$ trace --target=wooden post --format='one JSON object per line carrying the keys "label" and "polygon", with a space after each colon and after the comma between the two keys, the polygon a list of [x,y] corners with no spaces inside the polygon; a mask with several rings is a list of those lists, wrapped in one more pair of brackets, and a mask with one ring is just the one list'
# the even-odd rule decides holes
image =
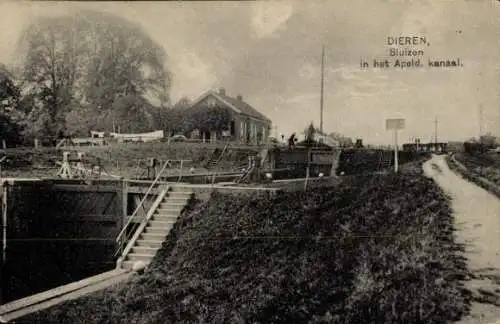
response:
{"label": "wooden post", "polygon": [[2,252],[0,258],[0,306],[5,302],[6,284],[5,284],[9,279],[5,277],[5,273],[6,249],[6,231],[7,227],[6,218],[6,199],[7,195],[6,190],[6,182],[2,184],[2,212],[1,227],[2,227],[1,242],[0,243]]}
{"label": "wooden post", "polygon": [[8,183],[5,181],[2,185],[2,260],[2,267],[6,260],[7,236],[7,224],[8,218],[7,220],[8,188]]}
{"label": "wooden post", "polygon": [[308,153],[308,158],[306,172],[306,177],[304,185],[304,191],[308,190],[307,189],[308,181],[310,174],[310,163],[311,155],[311,151],[309,148]]}
{"label": "wooden post", "polygon": [[394,168],[396,174],[398,171],[398,129],[394,129],[394,155],[395,159]]}
{"label": "wooden post", "polygon": [[179,182],[181,181],[183,173],[182,174],[183,164],[183,160],[181,160],[180,167],[180,173],[178,181]]}
{"label": "wooden post", "polygon": [[7,148],[6,143],[5,139],[4,141],[3,139],[2,142],[3,149],[6,149]]}
{"label": "wooden post", "polygon": [[121,209],[121,213],[116,214],[120,215],[120,219],[118,223],[120,224],[119,229],[119,231],[121,231],[123,227],[125,222],[127,221],[128,211],[128,184],[126,180],[127,179],[121,178],[121,187],[119,193],[118,193],[120,197],[119,201],[120,203],[119,208]]}

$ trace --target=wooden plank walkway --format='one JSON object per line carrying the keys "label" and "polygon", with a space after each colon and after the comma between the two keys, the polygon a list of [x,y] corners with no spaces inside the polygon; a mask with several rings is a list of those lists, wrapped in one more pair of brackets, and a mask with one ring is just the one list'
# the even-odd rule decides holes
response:
{"label": "wooden plank walkway", "polygon": [[14,320],[35,312],[43,310],[63,302],[79,298],[89,294],[109,287],[124,281],[130,278],[135,273],[129,270],[116,269],[98,275],[65,285],[40,293],[17,300],[8,303],[0,306],[0,323],[7,323]]}

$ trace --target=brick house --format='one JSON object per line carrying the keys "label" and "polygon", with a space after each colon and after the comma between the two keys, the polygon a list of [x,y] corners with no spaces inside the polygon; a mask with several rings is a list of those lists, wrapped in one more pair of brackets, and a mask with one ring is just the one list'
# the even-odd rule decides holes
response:
{"label": "brick house", "polygon": [[265,144],[270,133],[272,121],[249,104],[243,100],[243,96],[239,95],[235,98],[228,96],[224,88],[220,88],[219,92],[213,91],[209,91],[200,96],[190,107],[196,109],[196,107],[216,106],[220,107],[227,108],[231,116],[231,120],[225,132],[219,132],[213,131],[194,135],[194,137],[198,137],[204,140],[214,141],[217,140],[228,140],[239,144],[252,145],[258,145]]}

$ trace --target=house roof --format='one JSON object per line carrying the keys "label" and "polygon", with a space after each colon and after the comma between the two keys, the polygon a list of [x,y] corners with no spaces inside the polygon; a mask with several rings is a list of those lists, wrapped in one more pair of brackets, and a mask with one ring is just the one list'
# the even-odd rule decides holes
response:
{"label": "house roof", "polygon": [[236,112],[245,115],[261,120],[271,123],[271,120],[257,110],[253,107],[244,101],[218,93],[214,91],[208,91],[201,96],[194,102],[192,106],[196,105],[208,96],[212,95],[218,99]]}

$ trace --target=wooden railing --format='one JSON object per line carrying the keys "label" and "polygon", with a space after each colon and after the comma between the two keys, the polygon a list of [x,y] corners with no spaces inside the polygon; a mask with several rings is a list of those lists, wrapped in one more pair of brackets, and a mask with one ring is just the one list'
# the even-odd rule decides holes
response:
{"label": "wooden railing", "polygon": [[[133,222],[139,211],[143,206],[146,201],[152,190],[158,182],[169,163],[164,163],[162,168],[154,180],[149,187],[144,196],[140,202],[137,206],[134,212],[127,220],[123,228],[117,237],[116,241],[118,246],[115,256],[122,254],[131,235],[134,235],[142,224],[146,220],[146,216],[139,224],[137,222]],[[131,225],[130,232],[128,232],[129,225],[130,227]],[[152,210],[154,205],[149,209]]]}
{"label": "wooden railing", "polygon": [[229,143],[226,143],[222,151],[215,162],[215,165],[217,165],[222,159],[224,155],[228,149],[229,145]]}

